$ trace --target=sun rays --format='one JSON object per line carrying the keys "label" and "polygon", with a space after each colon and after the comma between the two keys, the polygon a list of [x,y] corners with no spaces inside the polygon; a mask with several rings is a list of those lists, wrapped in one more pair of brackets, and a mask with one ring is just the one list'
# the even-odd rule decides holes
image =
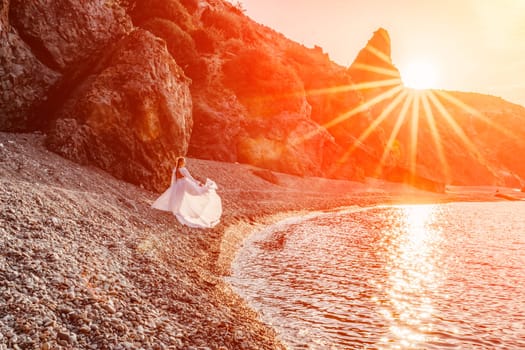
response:
{"label": "sun rays", "polygon": [[410,174],[415,174],[416,170],[417,158],[417,151],[418,137],[419,115],[420,117],[419,110],[420,100],[422,92],[420,91],[415,91],[413,98],[411,119],[410,134],[410,149],[409,147],[410,155],[409,162],[410,170]]}
{"label": "sun rays", "polygon": [[324,95],[331,94],[335,94],[342,93],[350,91],[361,91],[378,88],[385,87],[399,86],[403,82],[398,78],[392,78],[388,79],[380,80],[376,81],[354,84],[348,84],[340,86],[318,89],[312,89],[305,92],[307,97],[308,96]]}
{"label": "sun rays", "polygon": [[[375,107],[381,108],[379,113],[371,122],[366,129],[357,135],[352,135],[353,141],[335,163],[342,164],[348,161],[357,150],[362,150],[367,140],[373,133],[381,128],[387,131],[387,137],[382,154],[377,158],[377,166],[373,176],[379,176],[385,167],[391,166],[393,156],[399,152],[400,135],[403,134],[406,149],[398,165],[414,176],[418,173],[420,162],[418,157],[422,144],[433,149],[438,162],[433,170],[441,182],[450,184],[452,175],[444,140],[453,136],[463,147],[465,153],[490,170],[491,166],[470,135],[458,118],[465,115],[486,125],[506,137],[516,138],[515,134],[499,125],[479,111],[447,92],[439,90],[419,90],[405,87],[395,70],[363,64],[358,64],[355,68],[383,76],[380,80],[330,88],[306,91],[306,95],[334,94],[349,91],[361,91],[366,98],[361,104],[326,121],[322,126],[329,131],[350,120],[361,113],[364,113]],[[386,62],[388,57],[377,50],[368,48],[375,56]],[[305,135],[306,139],[312,135]]]}
{"label": "sun rays", "polygon": [[429,126],[430,131],[433,143],[437,153],[439,161],[442,167],[445,183],[450,183],[451,178],[450,169],[449,165],[446,159],[444,148],[440,136],[435,120],[429,100],[427,94],[422,94],[422,102],[425,113],[426,120]]}
{"label": "sun rays", "polygon": [[379,103],[389,99],[402,89],[401,85],[393,87],[382,93],[368,100],[349,111],[342,114],[336,117],[323,125],[327,130],[354,116],[367,110],[375,105],[379,104]]}
{"label": "sun rays", "polygon": [[[320,137],[327,137],[339,145],[331,149],[334,153],[324,155],[322,161],[330,163],[325,170],[329,176],[345,176],[347,166],[363,160],[367,163],[361,167],[366,176],[387,177],[389,173],[398,171],[404,175],[402,181],[418,181],[421,177],[443,184],[451,184],[462,170],[457,167],[459,158],[468,159],[479,166],[478,170],[496,174],[497,170],[491,161],[493,157],[489,150],[480,148],[482,143],[477,140],[477,135],[488,130],[505,138],[520,141],[515,134],[451,93],[442,90],[411,88],[406,86],[399,72],[392,63],[389,56],[373,46],[367,45],[366,52],[367,61],[354,62],[347,72],[352,78],[357,79],[356,83],[308,89],[300,89],[274,95],[253,96],[257,103],[270,105],[277,100],[296,99],[320,105],[312,117],[316,124],[310,124],[308,131],[281,141],[292,147]],[[331,115],[326,112],[338,110],[339,114]],[[345,105],[350,106],[347,111],[340,107]],[[324,96],[328,97],[326,103],[322,100]],[[322,82],[314,82],[318,87]],[[459,149],[463,154],[457,154]]]}
{"label": "sun rays", "polygon": [[384,166],[388,156],[392,150],[394,143],[405,120],[411,103],[414,95],[410,93],[408,93],[406,98],[405,98],[402,106],[401,111],[390,134],[389,138],[387,142],[380,160],[376,168],[375,175],[379,175],[381,172],[383,166]]}

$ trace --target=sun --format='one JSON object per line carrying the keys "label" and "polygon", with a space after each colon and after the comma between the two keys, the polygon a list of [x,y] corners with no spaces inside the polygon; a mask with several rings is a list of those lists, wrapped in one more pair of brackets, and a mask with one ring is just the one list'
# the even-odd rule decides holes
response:
{"label": "sun", "polygon": [[407,65],[401,69],[401,78],[403,83],[406,87],[419,90],[426,89],[436,88],[438,78],[436,66],[428,62],[413,62]]}

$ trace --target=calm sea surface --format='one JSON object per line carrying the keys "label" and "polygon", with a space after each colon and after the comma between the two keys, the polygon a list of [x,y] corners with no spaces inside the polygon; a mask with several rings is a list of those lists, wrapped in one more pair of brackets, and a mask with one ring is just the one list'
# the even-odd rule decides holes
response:
{"label": "calm sea surface", "polygon": [[326,214],[301,221],[283,223],[252,236],[235,261],[229,282],[278,332],[289,349],[525,349],[525,202],[499,202],[495,203],[460,203],[383,207],[332,214]]}

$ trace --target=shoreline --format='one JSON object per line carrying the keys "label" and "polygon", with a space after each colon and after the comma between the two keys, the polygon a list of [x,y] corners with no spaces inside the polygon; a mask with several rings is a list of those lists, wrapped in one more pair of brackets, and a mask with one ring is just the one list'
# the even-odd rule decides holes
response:
{"label": "shoreline", "polygon": [[[245,242],[255,235],[281,225],[287,225],[289,221],[294,222],[299,222],[313,218],[321,217],[325,215],[338,214],[349,212],[364,211],[376,208],[409,205],[433,205],[450,203],[469,202],[506,202],[501,200],[485,198],[467,198],[469,199],[450,197],[452,198],[443,198],[439,201],[434,201],[423,198],[409,201],[395,201],[390,203],[378,202],[363,206],[354,205],[350,206],[345,206],[323,210],[305,211],[291,211],[267,216],[256,222],[251,226],[244,222],[237,223],[230,226],[225,229],[219,257],[217,263],[218,272],[223,276],[230,276],[231,265],[235,262],[236,256],[243,247]],[[495,196],[508,201],[525,200],[496,194]]]}
{"label": "shoreline", "polygon": [[116,179],[99,169],[70,162],[44,149],[42,133],[22,134],[0,133],[0,301],[0,343],[10,347],[52,349],[70,348],[159,349],[167,348],[184,349],[284,349],[273,329],[263,323],[242,298],[234,293],[224,278],[244,240],[256,231],[287,218],[352,206],[356,208],[382,204],[464,201],[501,201],[490,188],[471,193],[459,187],[448,194],[435,194],[414,189],[404,185],[372,180],[365,184],[350,181],[298,177],[274,172],[276,183],[267,181],[257,174],[260,169],[247,165],[188,159],[188,169],[198,179],[212,178],[218,184],[224,210],[222,222],[213,229],[203,230],[182,227],[171,214],[151,209],[150,205],[158,195]]}

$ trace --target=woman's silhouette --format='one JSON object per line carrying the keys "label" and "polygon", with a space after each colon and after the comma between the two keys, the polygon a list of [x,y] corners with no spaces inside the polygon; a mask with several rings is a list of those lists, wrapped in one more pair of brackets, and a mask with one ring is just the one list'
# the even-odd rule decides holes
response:
{"label": "woman's silhouette", "polygon": [[152,205],[153,208],[166,211],[170,211],[175,215],[179,222],[190,227],[205,228],[210,228],[219,223],[222,212],[222,205],[221,198],[216,194],[217,186],[214,181],[207,179],[205,185],[193,178],[185,166],[185,161],[184,157],[178,157],[175,168],[172,173],[171,185]]}

